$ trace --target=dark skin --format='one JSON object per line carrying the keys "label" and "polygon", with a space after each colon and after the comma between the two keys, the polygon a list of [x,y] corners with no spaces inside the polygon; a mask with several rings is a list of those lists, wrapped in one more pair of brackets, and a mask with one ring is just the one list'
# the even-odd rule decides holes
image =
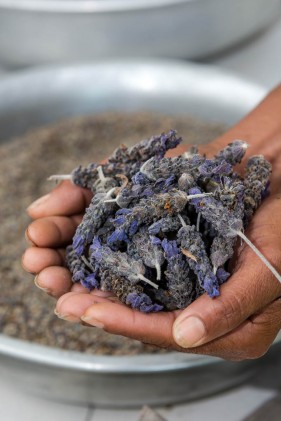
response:
{"label": "dark skin", "polygon": [[[27,211],[33,220],[25,233],[30,246],[26,251],[22,259],[23,267],[29,272],[36,274],[36,285],[57,299],[56,314],[66,320],[98,327],[108,332],[133,338],[144,342],[179,351],[217,356],[229,360],[240,360],[257,358],[265,354],[281,328],[281,285],[249,247],[245,245],[238,247],[235,260],[232,264],[234,272],[226,284],[222,285],[220,297],[212,299],[205,294],[184,310],[146,314],[130,309],[121,303],[110,293],[95,291],[90,293],[78,284],[73,285],[69,271],[64,267],[64,248],[71,240],[91,197],[89,192],[68,182],[63,182],[48,195],[35,202]],[[255,109],[241,121],[222,136],[199,151],[210,157],[234,139],[243,139],[250,145],[245,158],[255,154],[263,154],[273,165],[270,197],[266,199],[255,215],[246,234],[281,274],[281,87],[278,87]],[[180,147],[171,153],[175,155],[183,152],[184,148]],[[243,174],[243,164],[237,169]]]}

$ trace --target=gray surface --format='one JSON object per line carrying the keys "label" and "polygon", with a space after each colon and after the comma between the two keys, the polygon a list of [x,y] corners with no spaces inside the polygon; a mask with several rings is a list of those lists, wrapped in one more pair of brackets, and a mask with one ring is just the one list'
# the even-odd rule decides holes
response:
{"label": "gray surface", "polygon": [[[0,125],[2,138],[21,133],[28,128],[54,121],[65,116],[97,112],[108,109],[129,110],[147,109],[177,113],[184,112],[207,119],[232,124],[256,104],[265,95],[262,88],[213,68],[204,67],[176,62],[162,62],[121,62],[27,72],[19,76],[7,78],[0,84]],[[0,346],[2,377],[34,393],[60,400],[107,406],[128,406],[171,403],[195,398],[226,389],[245,380],[260,366],[260,362],[229,363],[214,358],[176,353],[168,355],[158,355],[127,357],[98,357],[51,349],[5,337],[1,337]],[[271,352],[277,352],[281,345],[276,344]]]}
{"label": "gray surface", "polygon": [[144,57],[197,58],[219,51],[239,42],[266,27],[277,18],[280,10],[280,0],[140,0],[0,0],[0,56],[3,64],[11,66],[22,66],[53,62],[80,61],[105,58],[134,57]]}
{"label": "gray surface", "polygon": [[280,421],[281,415],[281,395],[279,394],[261,406],[246,418],[242,421],[263,421],[267,420],[274,421]]}

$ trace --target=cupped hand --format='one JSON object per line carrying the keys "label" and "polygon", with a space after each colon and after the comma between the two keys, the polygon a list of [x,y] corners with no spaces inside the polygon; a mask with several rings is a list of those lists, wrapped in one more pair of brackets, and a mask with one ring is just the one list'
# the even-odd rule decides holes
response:
{"label": "cupped hand", "polygon": [[[64,265],[64,248],[69,244],[91,198],[89,191],[80,188],[65,180],[48,195],[35,202],[27,211],[33,220],[25,233],[30,246],[22,258],[23,266],[27,271],[36,274],[35,282],[37,286],[58,299],[55,312],[60,317],[71,322],[78,322],[104,329],[108,332],[129,337],[151,344],[184,352],[212,355],[231,360],[238,360],[258,358],[267,351],[281,328],[281,285],[267,268],[246,244],[238,246],[232,277],[220,288],[220,296],[213,299],[204,294],[185,309],[180,311],[143,314],[122,304],[112,294],[94,290],[90,293],[80,285],[72,283],[70,273]],[[273,164],[271,196],[259,208],[245,233],[277,270],[281,273],[281,226],[280,222],[281,208],[281,129],[278,111],[281,106],[281,87],[271,93],[261,105],[219,139],[211,143],[204,151],[209,157],[235,138],[244,139],[255,146],[250,146],[248,155],[263,153]],[[183,152],[182,147],[177,149],[177,153]]]}
{"label": "cupped hand", "polygon": [[[265,353],[273,341],[281,327],[281,285],[247,245],[239,247],[233,274],[226,284],[222,285],[219,297],[212,299],[205,294],[184,310],[180,311],[143,314],[122,304],[111,294],[95,290],[90,293],[80,285],[72,283],[70,273],[64,265],[64,248],[71,240],[91,197],[89,192],[65,180],[48,195],[35,202],[27,211],[34,220],[27,229],[26,236],[31,245],[23,255],[23,265],[28,271],[36,274],[35,284],[58,299],[55,312],[59,317],[72,322],[81,322],[104,329],[108,332],[137,339],[143,342],[181,351],[212,355],[231,360],[238,360],[259,357]],[[281,194],[275,192],[258,210],[246,234],[277,269],[281,272],[281,228],[279,221],[281,210]]]}

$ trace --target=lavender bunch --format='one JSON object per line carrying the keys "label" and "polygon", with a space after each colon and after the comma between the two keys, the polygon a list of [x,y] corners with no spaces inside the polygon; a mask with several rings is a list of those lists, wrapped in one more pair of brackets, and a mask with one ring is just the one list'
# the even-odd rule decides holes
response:
{"label": "lavender bunch", "polygon": [[173,188],[169,193],[159,194],[155,194],[153,197],[145,199],[141,199],[137,205],[132,208],[119,210],[116,214],[118,216],[112,221],[116,229],[108,239],[108,244],[111,246],[120,241],[128,241],[128,238],[132,238],[136,233],[141,225],[146,225],[151,224],[153,220],[178,213],[184,208],[188,200],[188,196],[184,193]]}
{"label": "lavender bunch", "polygon": [[272,169],[270,164],[262,155],[258,155],[250,158],[248,161],[246,168],[246,174],[244,182],[245,188],[245,196],[244,201],[245,207],[244,222],[247,226],[251,218],[256,209],[260,206],[262,199],[268,195],[269,191],[270,180],[270,176]]}
{"label": "lavender bunch", "polygon": [[130,177],[137,173],[143,163],[152,157],[157,157],[157,159],[161,159],[169,149],[175,148],[182,140],[177,134],[176,130],[170,130],[167,134],[163,133],[157,136],[154,136],[147,140],[143,140],[131,148],[127,148],[124,144],[117,148],[109,158],[107,163],[100,165],[92,163],[85,167],[80,166],[73,170],[71,174],[55,175],[48,178],[56,181],[65,180],[70,180],[81,187],[90,189],[94,193],[101,190],[99,188],[113,187],[116,183],[115,178],[118,174],[122,174],[128,177]]}
{"label": "lavender bunch", "polygon": [[205,292],[211,297],[218,297],[220,285],[229,278],[228,264],[233,255],[238,236],[242,238],[260,258],[281,283],[281,276],[245,235],[243,231],[269,190],[270,165],[261,155],[249,158],[244,179],[236,173],[234,167],[241,162],[247,148],[246,142],[236,140],[223,149],[212,159],[200,155],[196,147],[176,158],[165,158],[165,151],[178,145],[181,140],[173,130],[165,134],[152,137],[130,148],[123,145],[114,151],[107,163],[102,165],[90,164],[86,168],[78,167],[70,175],[50,178],[70,178],[74,183],[91,190],[95,194],[74,236],[72,246],[68,246],[66,252],[66,263],[72,275],[73,282],[79,282],[90,290],[97,288],[106,291],[112,291],[120,301],[142,312],[151,312],[184,308]]}

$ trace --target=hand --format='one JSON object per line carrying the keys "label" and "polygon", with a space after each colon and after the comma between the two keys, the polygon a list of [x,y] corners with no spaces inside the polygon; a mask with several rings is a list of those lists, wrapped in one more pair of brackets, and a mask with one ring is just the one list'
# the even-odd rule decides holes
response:
{"label": "hand", "polygon": [[[172,312],[163,312],[155,314],[142,314],[123,305],[110,294],[96,291],[90,293],[80,285],[72,285],[70,274],[64,266],[63,251],[65,245],[70,243],[76,227],[91,197],[88,191],[78,188],[67,181],[55,188],[52,193],[30,208],[28,212],[35,220],[27,229],[27,237],[35,246],[28,249],[23,257],[23,266],[29,271],[37,274],[36,284],[50,294],[58,298],[56,310],[58,316],[73,322],[81,322],[104,329],[109,332],[126,336],[148,343],[181,351],[212,355],[231,360],[238,360],[259,357],[267,351],[281,327],[281,285],[252,251],[245,245],[239,249],[233,275],[221,288],[221,295],[213,300],[204,294],[185,310]],[[281,166],[281,152],[274,157],[275,163],[272,190],[274,194],[266,200],[256,214],[246,234],[276,268],[280,273],[281,269],[281,229],[279,222],[281,209],[280,172],[275,170]],[[245,120],[221,138],[209,145],[205,152],[215,152],[222,145],[238,137],[248,140],[246,136],[236,136],[235,131],[241,131]],[[250,148],[250,154],[259,153]]]}

